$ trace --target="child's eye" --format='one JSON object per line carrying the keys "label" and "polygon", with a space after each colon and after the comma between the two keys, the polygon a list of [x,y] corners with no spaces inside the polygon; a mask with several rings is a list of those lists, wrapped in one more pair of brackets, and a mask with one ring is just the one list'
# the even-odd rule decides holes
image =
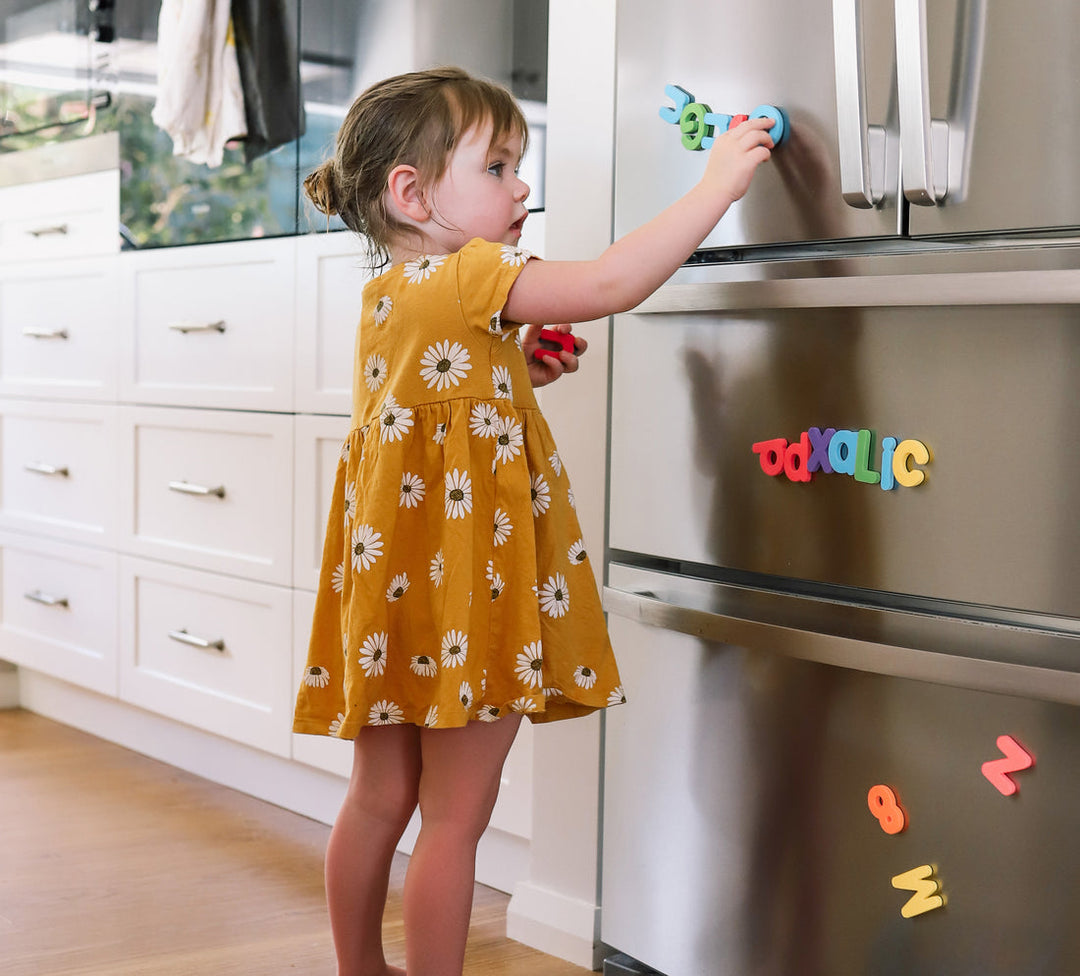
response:
{"label": "child's eye", "polygon": [[488,172],[498,177],[502,177],[505,164],[502,162],[496,162],[489,165]]}

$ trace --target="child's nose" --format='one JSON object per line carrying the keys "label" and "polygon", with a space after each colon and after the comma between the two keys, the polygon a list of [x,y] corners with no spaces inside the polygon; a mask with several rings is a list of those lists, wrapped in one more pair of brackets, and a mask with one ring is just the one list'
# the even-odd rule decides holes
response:
{"label": "child's nose", "polygon": [[517,192],[515,195],[515,199],[523,202],[529,195],[531,191],[529,185],[519,178],[517,178]]}

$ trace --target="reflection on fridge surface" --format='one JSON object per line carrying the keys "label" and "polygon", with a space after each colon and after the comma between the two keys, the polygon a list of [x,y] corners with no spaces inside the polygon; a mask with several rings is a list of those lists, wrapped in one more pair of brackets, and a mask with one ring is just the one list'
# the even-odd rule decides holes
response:
{"label": "reflection on fridge surface", "polygon": [[[607,609],[629,704],[606,717],[602,941],[667,976],[1067,975],[1080,970],[1075,843],[1080,706],[1080,459],[1067,445],[1080,423],[1080,188],[1072,165],[1080,150],[1080,8],[1064,0],[1018,5],[965,0],[719,2],[622,0],[618,13],[616,234],[628,232],[694,185],[704,156],[683,146],[699,121],[673,126],[659,115],[683,92],[714,120],[775,104],[788,114],[791,135],[685,268],[614,327]],[[1015,123],[1048,105],[1055,119],[1045,141],[1024,139]],[[896,797],[904,830],[889,834],[874,815],[874,798]],[[996,780],[994,760],[1014,771]]]}

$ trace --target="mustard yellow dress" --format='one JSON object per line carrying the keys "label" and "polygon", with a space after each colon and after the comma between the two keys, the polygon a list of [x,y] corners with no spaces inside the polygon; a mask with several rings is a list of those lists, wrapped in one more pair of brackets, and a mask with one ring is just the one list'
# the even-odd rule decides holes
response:
{"label": "mustard yellow dress", "polygon": [[566,472],[533,394],[516,325],[500,320],[513,281],[531,255],[519,248],[476,239],[452,255],[428,256],[393,267],[366,285],[356,344],[352,426],[338,464],[307,662],[295,710],[294,731],[354,738],[362,726],[407,723],[425,727],[455,727],[519,711],[536,723],[578,716],[625,700]]}

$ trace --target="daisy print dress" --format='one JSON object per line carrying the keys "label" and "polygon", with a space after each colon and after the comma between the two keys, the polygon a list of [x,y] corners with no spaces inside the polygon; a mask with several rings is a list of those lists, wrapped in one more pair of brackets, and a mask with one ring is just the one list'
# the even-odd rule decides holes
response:
{"label": "daisy print dress", "polygon": [[451,255],[427,256],[395,266],[366,285],[356,345],[352,429],[341,451],[327,531],[309,653],[295,711],[294,731],[354,738],[362,726],[407,723],[427,727],[457,727],[519,711],[536,723],[574,717],[625,700],[566,472],[533,394],[516,324],[501,321],[501,310],[515,278],[531,255],[519,248],[477,239]]}

